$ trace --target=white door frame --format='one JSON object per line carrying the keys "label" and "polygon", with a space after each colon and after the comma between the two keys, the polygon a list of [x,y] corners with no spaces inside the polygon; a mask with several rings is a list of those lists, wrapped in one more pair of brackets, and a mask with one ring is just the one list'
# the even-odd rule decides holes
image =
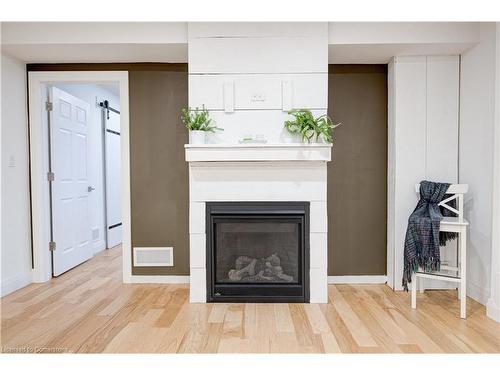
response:
{"label": "white door frame", "polygon": [[45,282],[51,279],[52,275],[51,255],[49,250],[50,232],[50,216],[49,185],[47,180],[48,164],[48,155],[46,155],[48,136],[46,125],[46,112],[43,104],[45,100],[45,87],[50,84],[65,83],[80,83],[85,84],[114,82],[119,84],[121,117],[120,119],[121,133],[122,192],[123,238],[122,248],[123,256],[123,283],[131,283],[131,237],[130,182],[129,119],[128,71],[52,71],[50,72],[29,72],[28,76],[30,160],[32,240],[32,244],[34,264],[32,272],[32,282]]}
{"label": "white door frame", "polygon": [[490,293],[487,303],[487,316],[500,323],[500,233],[498,229],[500,225],[500,38],[500,23],[496,22],[496,58],[495,97],[495,111],[494,130],[493,189],[492,214],[492,236]]}

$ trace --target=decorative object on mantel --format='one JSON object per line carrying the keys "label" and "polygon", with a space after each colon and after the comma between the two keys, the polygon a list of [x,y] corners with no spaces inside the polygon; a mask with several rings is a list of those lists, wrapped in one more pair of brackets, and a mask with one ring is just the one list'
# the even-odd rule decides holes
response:
{"label": "decorative object on mantel", "polygon": [[327,142],[331,143],[333,139],[332,130],[341,124],[334,124],[328,115],[322,115],[315,118],[309,109],[296,109],[287,112],[295,118],[294,120],[285,120],[284,127],[292,134],[300,134],[303,142],[311,143],[320,142]]}
{"label": "decorative object on mantel", "polygon": [[218,130],[223,130],[223,129],[216,127],[212,121],[209,116],[209,111],[203,106],[201,110],[197,107],[194,110],[189,107],[187,109],[183,107],[182,112],[181,119],[189,131],[189,144],[204,144],[206,140],[206,133],[211,132],[213,133]]}
{"label": "decorative object on mantel", "polygon": [[267,143],[267,141],[264,136],[265,135],[259,134],[258,134],[254,136],[252,135],[244,135],[239,141],[240,144],[263,144]]}

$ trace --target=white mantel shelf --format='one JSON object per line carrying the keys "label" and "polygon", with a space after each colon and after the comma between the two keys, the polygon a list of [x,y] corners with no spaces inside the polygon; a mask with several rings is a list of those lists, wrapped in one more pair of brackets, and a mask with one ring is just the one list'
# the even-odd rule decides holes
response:
{"label": "white mantel shelf", "polygon": [[313,143],[309,144],[295,143],[282,143],[278,144],[199,144],[185,144],[186,158],[186,162],[227,162],[236,161],[240,162],[249,161],[292,161],[325,162],[331,161],[331,157],[332,143]]}

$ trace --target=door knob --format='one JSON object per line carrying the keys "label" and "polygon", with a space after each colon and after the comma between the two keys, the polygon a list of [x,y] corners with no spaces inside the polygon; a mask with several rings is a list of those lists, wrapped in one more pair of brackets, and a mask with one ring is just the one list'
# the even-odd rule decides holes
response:
{"label": "door knob", "polygon": [[91,192],[95,190],[96,189],[92,186],[88,186],[88,192]]}

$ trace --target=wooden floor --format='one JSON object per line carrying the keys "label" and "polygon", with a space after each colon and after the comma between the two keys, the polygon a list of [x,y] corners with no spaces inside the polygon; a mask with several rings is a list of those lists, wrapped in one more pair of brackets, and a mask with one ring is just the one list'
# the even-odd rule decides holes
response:
{"label": "wooden floor", "polygon": [[58,278],[44,284],[33,284],[2,299],[1,344],[3,352],[163,352],[192,353],[237,352],[241,353],[266,352],[278,353],[285,352],[390,352],[394,353],[407,352],[500,352],[500,325],[486,317],[484,307],[469,299],[467,320],[459,319],[459,304],[453,291],[432,291],[418,296],[418,311],[411,310],[409,293],[395,292],[383,285],[354,286],[350,285],[329,286],[329,304],[188,304],[188,285],[137,284],[127,285],[121,283],[121,249],[117,248],[101,253],[91,260]]}

